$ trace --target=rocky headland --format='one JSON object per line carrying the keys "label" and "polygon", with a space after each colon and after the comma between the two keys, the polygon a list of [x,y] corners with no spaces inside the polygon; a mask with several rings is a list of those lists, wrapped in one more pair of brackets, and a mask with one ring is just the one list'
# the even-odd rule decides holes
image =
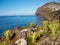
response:
{"label": "rocky headland", "polygon": [[47,3],[41,7],[38,8],[35,14],[35,15],[42,16],[48,20],[52,20],[58,18],[56,19],[60,19],[60,3],[54,2],[51,2]]}

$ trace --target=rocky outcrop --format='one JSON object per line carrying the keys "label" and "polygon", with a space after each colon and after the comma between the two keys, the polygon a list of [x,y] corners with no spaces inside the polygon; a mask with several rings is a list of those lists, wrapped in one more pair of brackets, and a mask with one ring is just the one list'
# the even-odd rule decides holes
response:
{"label": "rocky outcrop", "polygon": [[50,20],[54,19],[55,18],[60,18],[60,3],[52,2],[48,3],[47,3],[41,7],[38,8],[35,14],[35,15],[42,16],[47,19]]}
{"label": "rocky outcrop", "polygon": [[15,45],[27,45],[27,41],[23,38],[20,39],[15,42]]}
{"label": "rocky outcrop", "polygon": [[10,39],[10,44],[12,45],[18,40],[23,37],[24,38],[26,38],[27,37],[29,33],[28,33],[30,29],[31,28],[24,28],[24,29],[21,27],[18,27],[14,28],[11,32],[10,37],[9,41]]}
{"label": "rocky outcrop", "polygon": [[22,38],[26,39],[29,35],[30,36],[31,33],[37,30],[35,29],[37,28],[31,28],[27,27],[29,28],[24,28],[24,29],[20,27],[18,27],[14,28],[11,32],[10,37],[10,44],[12,45],[18,40]]}
{"label": "rocky outcrop", "polygon": [[12,45],[16,42],[15,41],[21,38],[21,34],[20,30],[22,29],[20,29],[16,27],[17,28],[15,28],[11,31],[10,38],[10,42]]}

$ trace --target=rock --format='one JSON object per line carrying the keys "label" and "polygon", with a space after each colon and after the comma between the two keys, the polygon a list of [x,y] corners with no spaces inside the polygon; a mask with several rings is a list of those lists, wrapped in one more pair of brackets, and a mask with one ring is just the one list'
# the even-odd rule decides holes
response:
{"label": "rock", "polygon": [[30,30],[30,28],[21,29],[21,26],[20,28],[18,27],[17,27],[15,28],[11,31],[10,38],[10,43],[13,45],[15,42],[17,40],[21,38],[27,39],[25,38],[30,34],[28,33]]}
{"label": "rock", "polygon": [[42,16],[48,20],[51,20],[56,18],[60,18],[60,3],[54,2],[49,2],[51,3],[47,3],[41,7],[38,8],[35,14],[35,15]]}
{"label": "rock", "polygon": [[2,40],[2,36],[0,34],[0,42]]}
{"label": "rock", "polygon": [[28,29],[22,29],[21,32],[22,35],[21,35],[25,40],[27,36],[27,33]]}
{"label": "rock", "polygon": [[15,45],[27,45],[27,41],[23,38],[20,39],[15,42]]}
{"label": "rock", "polygon": [[36,28],[25,28],[27,29],[22,29],[21,31],[22,37],[26,39],[29,35],[30,36],[31,33],[36,32]]}
{"label": "rock", "polygon": [[21,34],[20,30],[17,29],[19,28],[15,28],[11,31],[10,38],[10,42],[12,45],[16,42],[15,41],[21,38]]}

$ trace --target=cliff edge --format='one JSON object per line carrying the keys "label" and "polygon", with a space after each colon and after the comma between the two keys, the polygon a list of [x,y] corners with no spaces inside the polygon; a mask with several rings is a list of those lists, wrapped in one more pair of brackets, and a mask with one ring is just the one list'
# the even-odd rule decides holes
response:
{"label": "cliff edge", "polygon": [[60,3],[54,2],[50,2],[48,3],[47,3],[41,7],[38,8],[35,14],[35,15],[42,16],[47,19],[50,20],[56,19],[54,18],[60,19]]}

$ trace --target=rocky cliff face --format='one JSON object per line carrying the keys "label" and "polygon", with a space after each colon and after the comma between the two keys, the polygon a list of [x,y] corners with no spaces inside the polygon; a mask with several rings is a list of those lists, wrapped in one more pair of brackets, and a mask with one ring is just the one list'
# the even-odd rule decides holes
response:
{"label": "rocky cliff face", "polygon": [[41,7],[38,8],[35,14],[40,16],[40,15],[44,17],[49,20],[53,20],[52,19],[57,17],[60,18],[60,3],[52,2],[48,3],[47,3]]}

